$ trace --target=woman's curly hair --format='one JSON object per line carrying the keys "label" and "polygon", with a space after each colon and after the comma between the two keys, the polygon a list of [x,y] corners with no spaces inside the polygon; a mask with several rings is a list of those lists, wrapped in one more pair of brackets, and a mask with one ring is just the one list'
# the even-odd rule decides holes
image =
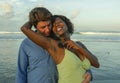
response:
{"label": "woman's curly hair", "polygon": [[70,21],[71,20],[66,17],[67,16],[60,15],[54,15],[52,19],[52,23],[54,23],[56,18],[59,18],[63,20],[66,24],[68,28],[68,32],[72,35],[74,31],[74,26],[72,22]]}

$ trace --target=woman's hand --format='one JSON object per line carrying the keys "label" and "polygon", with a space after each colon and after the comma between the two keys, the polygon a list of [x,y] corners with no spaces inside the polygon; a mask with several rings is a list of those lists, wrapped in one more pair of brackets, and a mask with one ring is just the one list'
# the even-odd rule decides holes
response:
{"label": "woman's hand", "polygon": [[80,50],[82,49],[79,49],[83,47],[80,46],[76,44],[78,43],[73,42],[75,41],[69,40],[65,42],[65,47],[75,53],[80,59],[81,60],[83,61],[85,57],[84,56],[82,52]]}
{"label": "woman's hand", "polygon": [[70,40],[66,41],[65,42],[66,48],[69,49],[78,50],[79,48],[79,47],[74,41]]}

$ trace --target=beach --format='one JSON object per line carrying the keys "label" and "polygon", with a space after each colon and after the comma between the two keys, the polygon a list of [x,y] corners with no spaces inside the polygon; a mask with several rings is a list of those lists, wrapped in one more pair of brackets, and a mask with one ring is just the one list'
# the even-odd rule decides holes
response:
{"label": "beach", "polygon": [[[90,83],[120,83],[120,70],[120,53],[119,55],[120,49],[120,35],[114,35],[103,36],[103,37],[99,35],[90,35],[92,36],[76,34],[72,37],[73,40],[77,40],[80,41],[85,44],[88,49],[97,57],[100,63],[100,68],[96,68],[92,67],[91,68],[93,75],[93,81]],[[24,36],[20,34],[15,35],[11,35],[11,32],[10,34],[0,34],[0,48],[1,46],[0,53],[0,83],[14,83],[15,79],[16,70],[17,62],[18,52],[20,44],[25,37],[26,36]],[[8,36],[9,35],[9,38]],[[106,36],[106,39],[105,37]],[[104,39],[101,39],[102,38]]]}

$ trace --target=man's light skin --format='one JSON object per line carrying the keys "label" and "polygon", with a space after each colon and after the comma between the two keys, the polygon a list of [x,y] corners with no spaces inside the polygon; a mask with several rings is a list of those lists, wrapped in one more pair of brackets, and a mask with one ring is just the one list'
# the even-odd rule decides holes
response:
{"label": "man's light skin", "polygon": [[[39,32],[45,36],[49,36],[51,31],[52,26],[50,21],[42,21],[38,22],[38,23],[36,27],[38,33]],[[91,77],[90,73],[86,72],[88,73],[85,73],[83,77],[86,79],[81,82],[83,83],[90,83]],[[28,23],[29,23],[29,22],[28,21]]]}
{"label": "man's light skin", "polygon": [[86,72],[88,73],[85,73],[83,77],[86,79],[81,82],[83,83],[90,83],[91,78],[90,80],[91,76],[90,73]]}
{"label": "man's light skin", "polygon": [[38,30],[36,31],[38,31],[45,36],[49,36],[50,35],[52,24],[51,26],[51,21],[42,21],[38,22],[36,29]]}

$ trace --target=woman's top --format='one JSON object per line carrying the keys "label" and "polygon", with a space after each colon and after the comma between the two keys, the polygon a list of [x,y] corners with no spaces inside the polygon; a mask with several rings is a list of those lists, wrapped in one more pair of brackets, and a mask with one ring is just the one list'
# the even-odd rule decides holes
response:
{"label": "woman's top", "polygon": [[59,74],[59,78],[58,83],[80,83],[85,79],[83,77],[86,71],[86,70],[90,69],[90,63],[88,59],[86,58],[85,57],[84,61],[82,61],[78,58],[79,57],[70,51],[66,49],[65,50],[65,54],[64,58],[61,63],[57,65],[58,72]]}

